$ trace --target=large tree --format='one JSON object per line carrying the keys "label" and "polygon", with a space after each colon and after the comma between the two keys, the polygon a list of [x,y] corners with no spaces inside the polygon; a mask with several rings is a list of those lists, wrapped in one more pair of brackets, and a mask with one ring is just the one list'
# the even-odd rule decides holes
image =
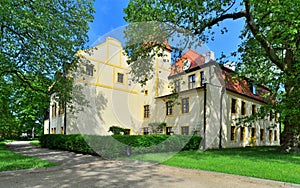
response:
{"label": "large tree", "polygon": [[0,5],[1,9],[0,14],[0,51],[0,83],[1,91],[0,96],[1,104],[0,113],[2,117],[0,126],[4,129],[4,127],[22,127],[28,124],[32,125],[41,121],[44,113],[49,105],[49,98],[52,93],[57,92],[65,96],[72,87],[69,87],[72,80],[65,77],[67,69],[72,67],[76,67],[76,54],[78,50],[82,50],[88,39],[87,32],[89,28],[88,23],[92,21],[94,11],[93,4],[94,0],[44,0],[40,1],[34,0],[1,0]]}
{"label": "large tree", "polygon": [[[282,121],[284,125],[284,129],[281,135],[281,149],[287,151],[298,150],[299,135],[300,129],[300,101],[299,82],[300,64],[299,60],[300,54],[299,46],[300,38],[300,19],[299,15],[300,7],[300,0],[268,0],[264,1],[258,0],[242,0],[238,1],[234,0],[179,0],[175,1],[171,0],[130,0],[128,5],[125,9],[125,20],[130,23],[152,21],[161,22],[176,26],[192,33],[200,39],[204,41],[210,40],[214,34],[213,27],[218,26],[222,22],[229,19],[234,20],[240,19],[246,24],[240,37],[242,42],[236,52],[226,55],[237,55],[240,57],[238,61],[238,72],[245,75],[258,83],[268,86],[275,95],[273,97],[278,101],[270,104],[275,111],[281,114]],[[136,55],[132,46],[128,46],[130,54]],[[225,32],[230,31],[230,26],[227,28],[220,28],[220,32]]]}

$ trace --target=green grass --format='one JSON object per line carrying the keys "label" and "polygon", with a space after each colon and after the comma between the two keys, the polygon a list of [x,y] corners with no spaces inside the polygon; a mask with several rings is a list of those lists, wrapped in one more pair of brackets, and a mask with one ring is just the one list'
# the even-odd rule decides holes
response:
{"label": "green grass", "polygon": [[4,142],[0,142],[0,172],[5,171],[18,170],[22,169],[39,168],[51,166],[56,166],[58,165],[49,162],[38,159],[33,157],[29,157],[14,153],[14,152],[7,149],[6,146]]}
{"label": "green grass", "polygon": [[161,163],[161,164],[180,167],[219,172],[259,178],[281,181],[300,184],[300,154],[289,154],[276,152],[274,147],[258,147],[254,148],[242,148],[204,151],[185,151],[177,153],[168,153],[148,154],[133,156],[130,159]]}
{"label": "green grass", "polygon": [[38,140],[34,140],[30,142],[31,145],[40,146],[41,146],[40,143],[40,141]]}

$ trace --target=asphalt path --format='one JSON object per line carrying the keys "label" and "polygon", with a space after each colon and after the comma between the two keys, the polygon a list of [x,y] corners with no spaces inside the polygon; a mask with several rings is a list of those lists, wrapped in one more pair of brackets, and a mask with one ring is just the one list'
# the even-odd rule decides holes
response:
{"label": "asphalt path", "polygon": [[15,142],[8,143],[8,147],[18,153],[39,158],[59,164],[61,166],[4,172],[0,172],[0,188],[12,188],[29,187],[33,188],[56,187],[103,187],[107,188],[114,187],[137,187],[145,188],[149,187],[158,188],[166,188],[164,187],[179,188],[183,187],[192,188],[214,188],[218,187],[223,188],[261,188],[296,187],[300,188],[300,185],[296,184],[252,178],[205,171],[172,167],[157,164],[128,160],[120,161],[104,160],[99,157],[87,155],[78,154],[71,152],[45,149],[30,145],[28,142]]}

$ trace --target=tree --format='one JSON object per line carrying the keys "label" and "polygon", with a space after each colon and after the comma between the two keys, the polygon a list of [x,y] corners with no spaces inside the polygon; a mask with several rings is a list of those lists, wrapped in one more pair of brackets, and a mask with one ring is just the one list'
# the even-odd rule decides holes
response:
{"label": "tree", "polygon": [[92,21],[94,11],[93,4],[93,0],[82,1],[80,0],[59,0],[55,1],[49,0],[38,1],[34,0],[4,0],[0,2],[1,11],[0,16],[1,21],[0,26],[1,31],[0,36],[0,74],[1,88],[0,99],[6,106],[1,108],[1,114],[4,118],[0,126],[4,128],[4,121],[6,126],[14,124],[14,127],[29,127],[38,122],[42,123],[45,112],[49,106],[49,101],[51,93],[57,93],[61,95],[61,100],[66,100],[69,95],[71,87],[72,79],[66,77],[67,71],[77,66],[77,58],[76,53],[83,48],[88,39],[87,32],[89,28],[88,23]]}
{"label": "tree", "polygon": [[[234,56],[239,55],[238,66],[238,72],[249,77],[255,82],[268,86],[272,90],[273,96],[277,103],[270,103],[268,108],[272,108],[281,114],[281,118],[284,125],[284,129],[281,135],[281,149],[285,151],[292,151],[299,150],[298,146],[300,127],[300,100],[299,81],[300,65],[299,58],[300,52],[299,48],[300,38],[300,21],[298,12],[300,11],[299,1],[289,0],[282,1],[278,0],[269,0],[265,1],[255,0],[217,0],[211,1],[205,0],[201,1],[195,0],[186,1],[158,0],[131,0],[124,11],[126,15],[125,20],[132,23],[136,22],[155,21],[177,26],[192,33],[203,41],[207,41],[213,37],[214,33],[211,29],[215,26],[219,26],[220,22],[230,19],[235,20],[240,19],[244,21],[245,27],[240,37],[242,42],[236,52],[229,54]],[[220,28],[221,33],[227,32],[229,28]],[[129,55],[133,54],[134,50],[129,49]]]}

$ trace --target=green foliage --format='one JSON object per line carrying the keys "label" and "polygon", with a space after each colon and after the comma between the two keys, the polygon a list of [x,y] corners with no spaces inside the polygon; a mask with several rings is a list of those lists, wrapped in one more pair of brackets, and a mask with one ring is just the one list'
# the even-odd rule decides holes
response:
{"label": "green foliage", "polygon": [[67,70],[76,68],[77,64],[76,58],[76,52],[84,48],[84,46],[88,39],[87,32],[89,28],[87,24],[93,20],[92,14],[94,13],[93,0],[81,1],[68,0],[63,2],[50,0],[38,1],[8,0],[4,0],[0,2],[1,11],[0,16],[1,23],[0,26],[1,30],[0,35],[0,91],[0,104],[4,104],[0,106],[0,134],[7,138],[18,135],[22,132],[30,131],[34,126],[36,134],[41,132],[45,113],[49,105],[50,94],[55,92],[61,96],[61,100],[66,101],[70,98],[69,94],[72,87],[72,79],[66,77]]}
{"label": "green foliage", "polygon": [[109,132],[111,132],[115,135],[119,135],[123,132],[124,134],[125,129],[117,126],[112,126],[109,128]]}
{"label": "green foliage", "polygon": [[199,136],[183,135],[175,135],[171,136],[165,135],[122,135],[106,136],[84,135],[49,135],[43,135],[40,139],[40,146],[52,149],[59,149],[83,153],[93,154],[93,155],[97,154],[105,158],[114,158],[124,156],[126,156],[126,148],[130,147],[132,154],[148,153],[159,152],[165,152],[185,150],[198,150],[201,139]]}
{"label": "green foliage", "polygon": [[44,135],[39,138],[41,147],[46,147],[52,149],[58,149],[72,151],[82,153],[96,154],[93,151],[85,141],[83,136],[81,135],[71,135],[47,134],[49,135]]}
{"label": "green foliage", "polygon": [[[300,11],[299,1],[290,0],[280,1],[243,0],[239,1],[229,0],[199,1],[195,0],[187,1],[159,0],[152,0],[148,1],[140,0],[130,0],[128,6],[124,11],[126,15],[125,20],[130,23],[134,23],[132,27],[128,27],[128,31],[125,36],[129,38],[128,41],[137,37],[146,35],[141,41],[156,41],[155,38],[160,39],[157,41],[170,41],[168,37],[174,33],[185,34],[190,33],[195,35],[199,39],[205,42],[210,39],[214,38],[215,30],[219,29],[221,33],[230,32],[230,26],[227,28],[220,28],[216,27],[222,22],[230,19],[234,20],[239,19],[243,21],[245,26],[240,36],[242,42],[237,50],[231,54],[226,54],[228,59],[221,58],[222,62],[231,61],[230,57],[238,56],[237,69],[241,76],[246,76],[253,80],[255,84],[260,84],[270,88],[274,101],[270,101],[261,115],[268,115],[267,111],[272,109],[281,114],[281,120],[285,126],[281,137],[282,145],[282,150],[297,150],[300,130],[300,88],[300,51],[299,46],[300,36],[298,12]],[[137,45],[130,44],[125,47],[130,57],[133,56],[133,61],[138,57],[143,57],[150,54],[151,50],[144,49],[143,42]],[[148,21],[155,21],[157,26],[147,28],[140,25],[136,27],[136,22],[146,22]],[[142,67],[144,76],[150,74],[151,70],[145,70],[146,66]],[[165,39],[161,40],[159,33],[163,33]],[[252,120],[261,118],[261,116],[252,117]],[[170,26],[166,28],[160,23],[164,23]],[[190,43],[187,38],[186,44]],[[132,28],[138,32],[133,32]],[[163,31],[158,32],[159,29]]]}
{"label": "green foliage", "polygon": [[154,133],[159,133],[163,132],[163,130],[166,126],[166,122],[153,122],[148,124],[151,129]]}

